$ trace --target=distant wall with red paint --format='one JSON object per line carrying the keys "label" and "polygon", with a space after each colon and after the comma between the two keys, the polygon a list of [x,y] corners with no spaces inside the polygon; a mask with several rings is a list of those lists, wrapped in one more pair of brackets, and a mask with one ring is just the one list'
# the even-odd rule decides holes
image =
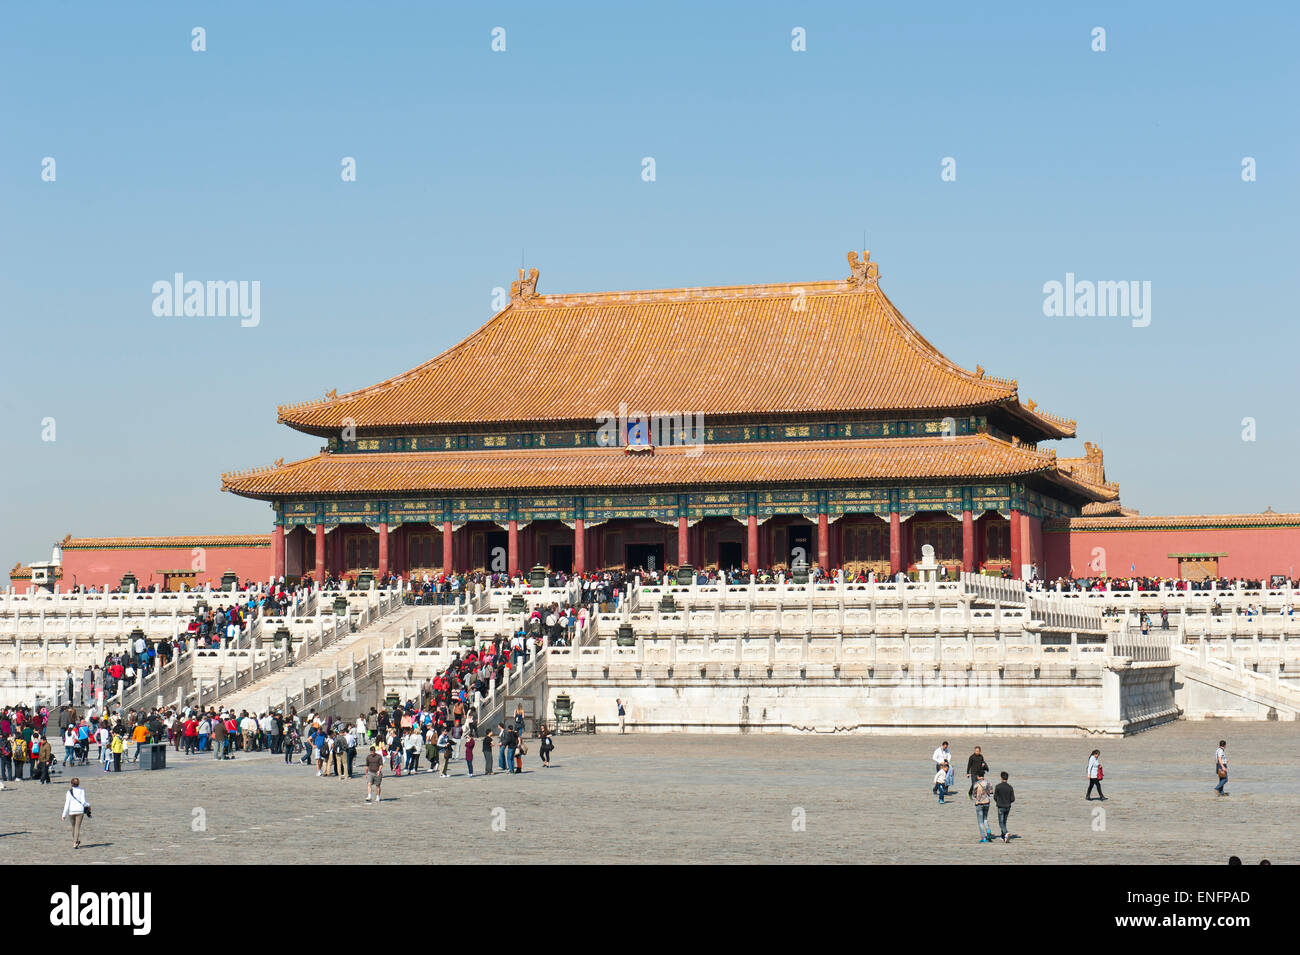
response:
{"label": "distant wall with red paint", "polygon": [[[1085,519],[1069,529],[1049,528],[1044,534],[1046,577],[1126,576],[1130,575],[1176,577],[1179,573],[1179,561],[1168,554],[1219,553],[1227,555],[1217,559],[1220,576],[1265,579],[1274,573],[1291,577],[1300,569],[1300,526],[1286,525],[1226,527],[1146,526],[1129,529],[1089,528]],[[1174,518],[1177,523],[1189,522],[1192,518]]]}
{"label": "distant wall with red paint", "polygon": [[69,589],[74,586],[116,587],[127,572],[134,573],[142,589],[154,584],[160,587],[165,583],[161,571],[196,569],[194,586],[200,587],[207,583],[217,586],[226,570],[233,571],[241,580],[265,581],[271,577],[272,559],[269,535],[249,535],[236,537],[215,537],[141,538],[138,544],[123,545],[63,542],[61,589]]}

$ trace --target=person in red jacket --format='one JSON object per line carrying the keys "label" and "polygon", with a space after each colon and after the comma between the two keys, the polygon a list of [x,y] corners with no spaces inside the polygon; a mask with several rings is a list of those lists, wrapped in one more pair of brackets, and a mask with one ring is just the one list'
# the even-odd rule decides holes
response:
{"label": "person in red jacket", "polygon": [[198,741],[198,721],[191,715],[184,723],[183,731],[185,752],[187,754],[192,754],[197,751]]}

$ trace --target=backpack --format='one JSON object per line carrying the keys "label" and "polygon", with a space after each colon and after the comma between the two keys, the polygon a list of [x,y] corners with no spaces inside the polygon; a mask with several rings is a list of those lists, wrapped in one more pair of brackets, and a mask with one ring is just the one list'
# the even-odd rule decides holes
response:
{"label": "backpack", "polygon": [[13,754],[13,758],[17,761],[27,761],[27,742],[20,737],[15,740]]}

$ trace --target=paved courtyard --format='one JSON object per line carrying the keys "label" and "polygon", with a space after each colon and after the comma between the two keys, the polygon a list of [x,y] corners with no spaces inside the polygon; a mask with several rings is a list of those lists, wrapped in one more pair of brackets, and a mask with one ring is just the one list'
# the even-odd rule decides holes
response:
{"label": "paved courtyard", "polygon": [[[432,863],[455,861],[566,863],[654,862],[795,863],[1221,863],[1234,853],[1248,862],[1300,863],[1295,807],[1300,796],[1300,735],[1291,723],[1176,723],[1124,740],[949,737],[960,763],[956,799],[941,807],[930,793],[930,753],[939,741],[928,737],[611,735],[557,738],[553,769],[541,769],[533,744],[522,776],[466,777],[462,760],[449,780],[431,774],[385,779],[383,805],[364,804],[364,781],[316,778],[314,770],[260,753],[225,762],[170,753],[167,770],[106,775],[94,764],[78,769],[95,812],[75,853],[60,815],[68,771],[48,787],[25,781],[0,794],[0,845],[9,863]],[[1016,790],[1011,844],[979,845],[974,815],[961,774],[966,757],[978,742],[995,774],[1006,769]],[[1108,802],[1084,802],[1084,765],[1094,745],[1102,750]],[[1220,737],[1229,739],[1230,798],[1213,796],[1213,751]]]}

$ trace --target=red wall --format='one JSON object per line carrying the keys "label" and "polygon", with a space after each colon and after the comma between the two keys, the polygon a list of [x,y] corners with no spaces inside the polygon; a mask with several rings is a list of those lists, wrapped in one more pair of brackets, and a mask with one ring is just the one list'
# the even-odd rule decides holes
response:
{"label": "red wall", "polygon": [[[171,547],[105,549],[63,549],[61,590],[71,589],[74,584],[116,587],[127,571],[135,574],[142,589],[152,584],[164,585],[160,570],[190,569],[196,559],[191,546]],[[206,581],[217,587],[223,572],[233,570],[241,580],[265,581],[270,578],[272,570],[271,549],[269,545],[226,546],[210,545],[203,548],[204,569],[196,573],[195,586],[201,587]]]}
{"label": "red wall", "polygon": [[1300,527],[1241,527],[1240,528],[1092,530],[1049,531],[1044,534],[1047,567],[1046,576],[1099,576],[1102,572],[1092,568],[1094,547],[1103,549],[1106,576],[1121,577],[1130,575],[1174,577],[1178,575],[1178,561],[1167,556],[1171,553],[1226,553],[1218,562],[1220,576],[1264,579],[1273,574],[1292,576],[1300,567]]}

